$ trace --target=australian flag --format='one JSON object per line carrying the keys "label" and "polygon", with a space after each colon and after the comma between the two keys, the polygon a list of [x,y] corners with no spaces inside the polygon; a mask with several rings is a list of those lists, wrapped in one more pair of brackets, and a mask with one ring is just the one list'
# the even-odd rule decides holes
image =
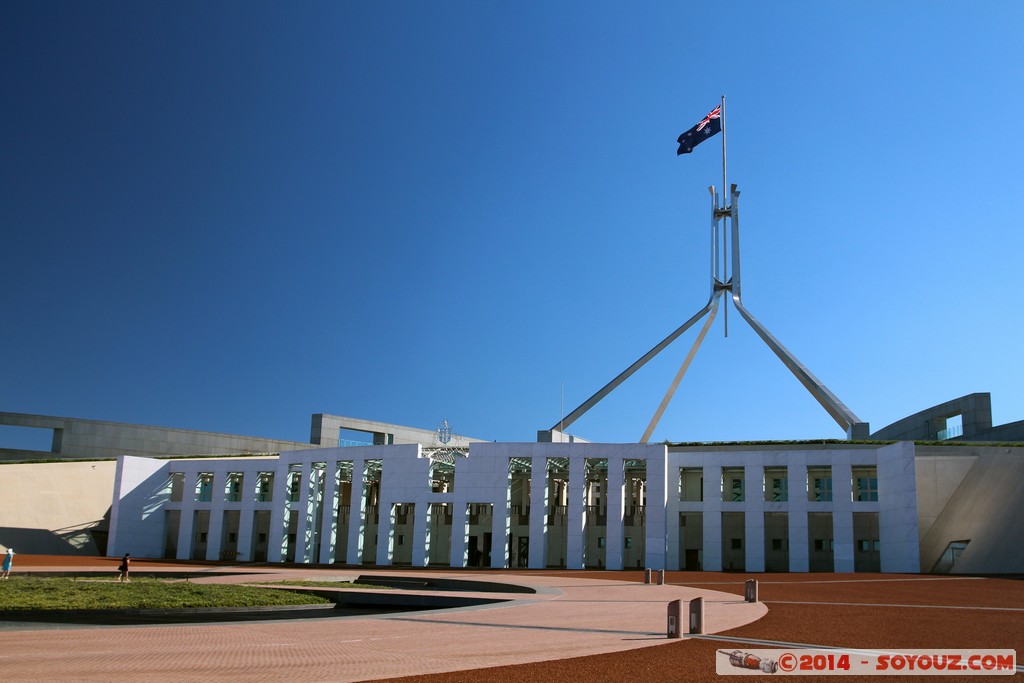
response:
{"label": "australian flag", "polygon": [[721,104],[713,110],[701,121],[689,130],[678,137],[679,146],[677,151],[677,155],[686,154],[692,152],[693,148],[705,140],[722,131],[721,114]]}

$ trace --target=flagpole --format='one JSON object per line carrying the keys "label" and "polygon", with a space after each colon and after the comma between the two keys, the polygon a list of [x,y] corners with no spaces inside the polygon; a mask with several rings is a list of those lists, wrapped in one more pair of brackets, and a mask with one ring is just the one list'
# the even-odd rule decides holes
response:
{"label": "flagpole", "polygon": [[726,120],[725,95],[721,96],[721,118],[722,140],[722,171],[723,175],[722,194],[722,209],[727,207],[728,188],[727,181],[726,146]]}
{"label": "flagpole", "polygon": [[[726,142],[726,119],[725,96],[721,95],[720,116],[722,139],[722,172],[723,178],[721,200],[721,209],[726,209],[728,205],[729,190],[727,183]],[[723,284],[728,281],[728,253],[726,241],[727,235],[723,219],[722,233],[723,279],[722,277]],[[723,321],[724,331],[724,336],[728,338],[728,307],[727,302],[723,309],[724,317]]]}

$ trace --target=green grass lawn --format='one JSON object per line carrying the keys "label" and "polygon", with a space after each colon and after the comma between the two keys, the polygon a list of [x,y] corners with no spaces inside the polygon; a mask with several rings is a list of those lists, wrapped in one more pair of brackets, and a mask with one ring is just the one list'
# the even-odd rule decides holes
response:
{"label": "green grass lawn", "polygon": [[137,577],[127,584],[108,579],[81,579],[13,576],[5,581],[0,581],[0,610],[64,610],[151,609],[270,606],[281,605],[323,604],[331,601],[309,593],[250,586],[242,584],[204,584]]}

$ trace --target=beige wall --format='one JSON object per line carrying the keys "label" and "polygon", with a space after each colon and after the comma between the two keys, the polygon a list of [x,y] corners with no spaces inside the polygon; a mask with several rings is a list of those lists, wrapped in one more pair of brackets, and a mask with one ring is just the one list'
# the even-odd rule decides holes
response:
{"label": "beige wall", "polygon": [[115,476],[116,461],[75,461],[59,463],[0,464],[0,550],[12,546],[17,553],[61,554],[100,554],[89,529],[96,528],[104,534],[107,530]]}
{"label": "beige wall", "polygon": [[915,460],[915,469],[918,499],[919,538],[923,539],[975,462],[978,456],[963,449],[948,447],[948,454],[933,456],[918,456]]}
{"label": "beige wall", "polygon": [[[1024,474],[1024,448],[999,446],[941,447],[945,454],[927,453],[928,447],[920,448],[916,464],[919,512],[921,519],[920,561],[922,571],[931,571],[944,556],[951,543],[966,543],[966,547],[947,571],[962,574],[1018,574],[1024,571]],[[925,527],[925,514],[930,518]]]}

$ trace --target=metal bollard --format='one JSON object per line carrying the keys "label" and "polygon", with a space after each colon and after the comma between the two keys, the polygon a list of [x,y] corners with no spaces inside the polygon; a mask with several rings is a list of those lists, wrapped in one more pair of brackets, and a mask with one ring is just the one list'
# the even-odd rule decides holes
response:
{"label": "metal bollard", "polygon": [[658,570],[657,581],[657,585],[664,585],[665,581],[665,570],[661,569],[663,570]]}
{"label": "metal bollard", "polygon": [[745,581],[745,589],[744,591],[745,601],[754,603],[758,602],[758,581],[753,579]]}
{"label": "metal bollard", "polygon": [[652,570],[648,568],[649,569],[645,569],[645,578],[644,583],[648,585],[652,583]]}
{"label": "metal bollard", "polygon": [[689,634],[702,634],[703,632],[704,611],[703,598],[699,597],[689,601]]}
{"label": "metal bollard", "polygon": [[682,604],[682,600],[675,600],[668,603],[667,626],[667,638],[681,638]]}

